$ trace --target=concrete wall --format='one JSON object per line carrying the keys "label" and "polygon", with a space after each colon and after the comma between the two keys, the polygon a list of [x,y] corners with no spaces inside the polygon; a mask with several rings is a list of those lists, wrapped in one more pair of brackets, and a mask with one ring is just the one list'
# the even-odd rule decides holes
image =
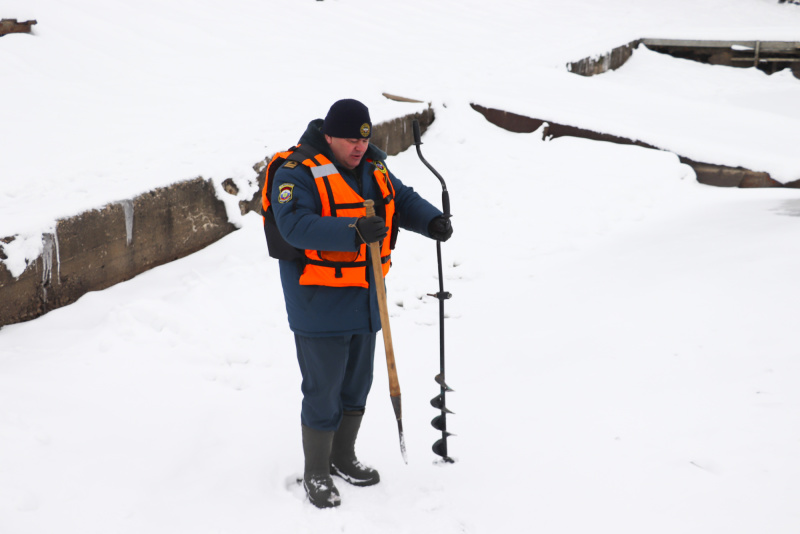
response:
{"label": "concrete wall", "polygon": [[[158,266],[198,251],[237,229],[228,220],[225,204],[219,199],[211,181],[200,177],[144,193],[132,199],[114,203],[57,221],[55,231],[43,236],[44,253],[28,266],[18,278],[14,278],[0,261],[0,326],[33,319],[49,311],[74,302],[87,292],[104,289]],[[423,112],[412,114],[375,126],[373,136],[376,144],[391,154],[399,153],[413,144],[411,121],[416,118],[424,131],[434,120],[433,110],[428,109]],[[260,192],[248,201],[240,203],[241,212],[254,211],[260,213]],[[0,240],[6,244],[15,238],[10,236]],[[263,170],[258,178],[263,186]]]}
{"label": "concrete wall", "polygon": [[0,325],[32,319],[53,309],[72,303],[88,291],[104,289],[152,268],[195,252],[233,231],[235,227],[228,222],[224,204],[216,198],[213,185],[201,177],[167,187],[157,189],[128,200],[57,221],[54,234],[44,234],[44,253],[15,280],[0,263]]}
{"label": "concrete wall", "polygon": [[631,56],[633,52],[640,44],[640,40],[636,40],[616,48],[607,53],[581,59],[567,64],[567,70],[573,73],[585,76],[591,76],[604,73],[610,70],[615,70],[622,66]]}

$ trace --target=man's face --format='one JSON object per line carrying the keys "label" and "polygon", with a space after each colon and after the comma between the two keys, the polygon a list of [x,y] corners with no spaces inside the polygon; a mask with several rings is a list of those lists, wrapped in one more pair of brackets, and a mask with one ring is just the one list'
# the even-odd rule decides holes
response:
{"label": "man's face", "polygon": [[356,168],[361,161],[369,145],[369,139],[355,139],[331,137],[325,134],[325,138],[329,145],[337,161],[346,168],[351,170]]}

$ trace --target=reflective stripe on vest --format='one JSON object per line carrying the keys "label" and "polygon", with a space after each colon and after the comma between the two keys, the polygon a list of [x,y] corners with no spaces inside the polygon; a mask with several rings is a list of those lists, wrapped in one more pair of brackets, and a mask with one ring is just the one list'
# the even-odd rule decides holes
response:
{"label": "reflective stripe on vest", "polygon": [[[368,287],[368,270],[371,266],[367,260],[367,247],[363,242],[357,251],[327,251],[305,250],[305,266],[299,282],[302,285],[317,285],[337,287]],[[366,209],[363,205],[364,199],[350,187],[330,160],[321,153],[301,162],[310,169],[320,196],[322,208],[321,216],[342,217],[356,219],[366,215]],[[395,211],[394,192],[388,172],[382,162],[367,160],[375,169],[373,175],[383,198],[386,226],[390,228],[388,234],[381,244],[381,260],[384,276],[389,272],[391,262],[389,237],[392,233],[393,216]]]}

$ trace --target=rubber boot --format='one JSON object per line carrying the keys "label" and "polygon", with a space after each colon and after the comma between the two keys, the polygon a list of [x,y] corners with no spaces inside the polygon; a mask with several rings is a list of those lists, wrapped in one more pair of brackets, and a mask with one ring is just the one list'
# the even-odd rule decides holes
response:
{"label": "rubber boot", "polygon": [[330,473],[340,477],[350,484],[357,486],[370,486],[376,484],[380,481],[379,473],[374,469],[364,465],[356,458],[354,449],[355,443],[360,427],[364,412],[344,412],[343,418],[339,428],[335,433],[333,438],[331,458]]}
{"label": "rubber boot", "polygon": [[318,508],[329,508],[339,506],[341,502],[339,493],[330,475],[330,463],[331,449],[334,435],[333,431],[321,431],[302,425],[302,437],[305,460],[303,483],[306,492],[311,503]]}

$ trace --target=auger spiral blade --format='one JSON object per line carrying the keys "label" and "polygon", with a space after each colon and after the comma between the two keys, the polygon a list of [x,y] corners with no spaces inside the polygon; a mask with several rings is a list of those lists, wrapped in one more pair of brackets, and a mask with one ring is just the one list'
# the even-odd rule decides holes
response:
{"label": "auger spiral blade", "polygon": [[432,419],[431,424],[434,428],[445,433],[448,436],[454,435],[446,431],[446,415],[442,414],[437,416]]}
{"label": "auger spiral blade", "polygon": [[430,403],[434,408],[442,410],[443,413],[451,414],[455,413],[446,408],[444,401],[444,398],[441,394],[431,399]]}
{"label": "auger spiral blade", "polygon": [[444,379],[442,373],[440,373],[436,375],[435,380],[446,392],[453,392],[454,390],[447,385],[444,381]]}
{"label": "auger spiral blade", "polygon": [[438,440],[433,444],[432,449],[434,453],[442,457],[443,461],[447,463],[454,463],[454,460],[448,456],[446,437]]}

